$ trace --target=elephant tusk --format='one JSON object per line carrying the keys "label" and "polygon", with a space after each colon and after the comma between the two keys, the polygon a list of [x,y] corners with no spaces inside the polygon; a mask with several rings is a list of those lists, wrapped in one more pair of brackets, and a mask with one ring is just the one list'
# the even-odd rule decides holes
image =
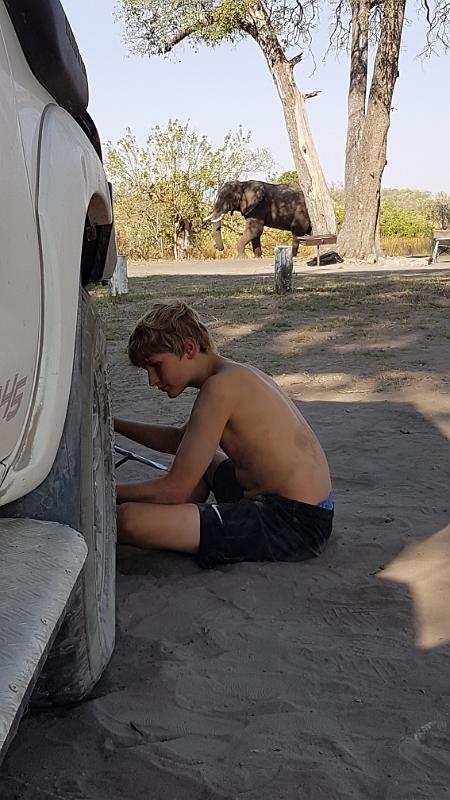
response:
{"label": "elephant tusk", "polygon": [[211,214],[207,216],[207,217],[203,219],[203,223],[206,223],[211,221],[212,219],[212,212]]}
{"label": "elephant tusk", "polygon": [[212,223],[216,223],[220,222],[223,218],[224,214],[223,214],[218,217],[210,220]]}

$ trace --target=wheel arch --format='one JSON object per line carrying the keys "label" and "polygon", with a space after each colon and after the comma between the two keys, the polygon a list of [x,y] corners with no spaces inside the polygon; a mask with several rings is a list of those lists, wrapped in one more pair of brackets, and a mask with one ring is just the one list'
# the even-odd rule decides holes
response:
{"label": "wheel arch", "polygon": [[[114,270],[117,258],[115,239],[114,223],[110,221],[110,208],[105,202],[105,198],[100,194],[94,193],[89,203],[85,219],[80,267],[80,279],[82,287],[110,277]],[[110,196],[112,206],[112,187],[108,184]]]}

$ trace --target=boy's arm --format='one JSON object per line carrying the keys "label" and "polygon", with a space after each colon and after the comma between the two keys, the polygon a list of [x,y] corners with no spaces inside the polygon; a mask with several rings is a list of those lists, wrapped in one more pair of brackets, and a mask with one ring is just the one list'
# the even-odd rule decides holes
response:
{"label": "boy's arm", "polygon": [[171,454],[175,454],[180,444],[183,437],[186,425],[180,427],[148,424],[115,418],[114,421],[114,428],[116,432],[132,440],[159,452]]}
{"label": "boy's arm", "polygon": [[190,498],[204,475],[213,458],[221,440],[223,432],[233,410],[233,393],[227,385],[227,379],[222,376],[214,376],[205,383],[196,400],[188,423],[170,470],[166,476],[138,484],[126,484],[118,487],[117,502],[136,501],[167,504],[177,504],[190,502]]}

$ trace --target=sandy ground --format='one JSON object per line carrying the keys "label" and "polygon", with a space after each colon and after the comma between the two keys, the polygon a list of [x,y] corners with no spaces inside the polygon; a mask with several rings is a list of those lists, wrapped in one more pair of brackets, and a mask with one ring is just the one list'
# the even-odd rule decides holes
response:
{"label": "sandy ground", "polygon": [[[225,259],[219,258],[215,260],[203,261],[175,262],[171,261],[145,262],[134,261],[128,264],[127,274],[133,278],[147,277],[153,275],[219,275],[230,276],[245,275],[249,276],[262,275],[273,275],[274,269],[274,259],[266,257],[258,259],[249,257],[245,259]],[[362,262],[347,262],[343,264],[324,266],[308,266],[307,261],[314,256],[294,258],[294,272],[298,274],[330,275],[335,274],[357,275],[366,274],[379,274],[401,270],[420,270],[429,268],[428,258],[424,257],[386,258],[380,258],[376,265]],[[439,263],[430,269],[444,269],[445,265],[450,266],[450,255],[439,257]]]}
{"label": "sandy ground", "polygon": [[[450,796],[450,563],[449,488],[450,459],[449,292],[432,300],[419,291],[408,306],[401,305],[404,283],[396,285],[395,264],[385,267],[391,288],[385,308],[364,306],[360,328],[346,318],[331,295],[326,325],[307,328],[316,313],[301,299],[306,291],[321,291],[323,276],[300,273],[296,296],[283,303],[268,294],[239,299],[240,320],[233,318],[234,297],[206,295],[203,307],[224,354],[254,363],[270,372],[297,403],[318,434],[329,456],[336,498],[335,530],[325,555],[316,560],[297,564],[243,564],[204,572],[186,555],[141,552],[124,547],[118,549],[118,642],[111,664],[91,699],[71,709],[27,715],[3,765],[0,780],[1,800],[236,800],[441,800]],[[122,328],[110,340],[115,413],[155,421],[182,421],[188,412],[194,394],[180,397],[168,408],[162,396],[150,393],[138,372],[127,365]],[[421,263],[396,266],[411,287],[426,273],[450,281],[448,265],[432,271]],[[121,467],[120,480],[148,475],[140,465]],[[129,275],[139,275],[142,295],[146,271],[156,276],[155,267],[130,265]],[[173,289],[186,294],[199,279],[199,272]],[[374,269],[367,267],[366,278],[373,281]],[[128,306],[117,306],[122,317]]]}

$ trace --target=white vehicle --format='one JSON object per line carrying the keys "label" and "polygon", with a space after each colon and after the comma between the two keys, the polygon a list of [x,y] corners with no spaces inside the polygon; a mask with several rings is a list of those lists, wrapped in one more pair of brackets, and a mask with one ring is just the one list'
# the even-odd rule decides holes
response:
{"label": "white vehicle", "polygon": [[33,700],[40,703],[65,703],[85,697],[100,677],[113,651],[115,631],[115,516],[111,421],[104,339],[86,285],[112,276],[116,260],[111,196],[101,160],[100,144],[94,124],[87,113],[88,87],[85,68],[60,0],[0,0],[0,561],[0,756],[4,753],[34,690]]}

